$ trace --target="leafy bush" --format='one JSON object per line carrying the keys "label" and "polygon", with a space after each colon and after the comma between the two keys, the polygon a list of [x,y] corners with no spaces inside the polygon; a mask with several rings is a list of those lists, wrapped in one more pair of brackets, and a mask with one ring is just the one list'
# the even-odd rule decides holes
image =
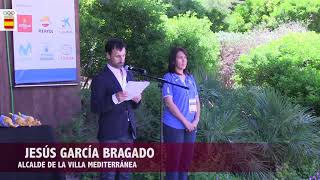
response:
{"label": "leafy bush", "polygon": [[259,25],[263,25],[269,27],[274,28],[280,25],[280,24],[292,21],[298,21],[303,22],[308,25],[308,29],[320,32],[320,1],[318,0],[247,0],[242,4],[241,4],[236,7],[234,12],[226,19],[229,24],[229,31],[244,32],[250,30]]}
{"label": "leafy bush", "polygon": [[308,109],[291,103],[291,102],[287,97],[283,96],[277,91],[272,88],[266,88],[262,89],[252,89],[251,91],[255,101],[252,108],[247,112],[245,118],[249,124],[249,128],[251,129],[252,133],[249,139],[252,142],[267,142],[270,146],[266,148],[265,153],[269,154],[271,159],[278,164],[284,162],[290,162],[298,167],[304,164],[305,159],[313,159],[319,155],[319,142],[320,138],[316,124],[319,123],[320,118],[312,115],[308,110]]}
{"label": "leafy bush", "polygon": [[217,173],[211,172],[209,173],[201,172],[199,173],[191,173],[189,177],[190,180],[239,180],[240,178],[236,176],[231,173]]}
{"label": "leafy bush", "polygon": [[81,49],[81,57],[82,75],[87,76],[92,76],[101,70],[106,63],[104,48],[104,40],[111,37],[118,37],[124,39],[128,46],[127,63],[147,69],[153,75],[160,75],[164,74],[167,68],[167,60],[170,47],[177,45],[187,48],[190,53],[191,59],[199,62],[191,62],[191,68],[196,68],[195,63],[201,62],[199,64],[212,68],[216,64],[219,51],[219,46],[214,34],[210,30],[211,22],[206,18],[199,19],[194,15],[186,15],[167,19],[165,14],[166,10],[165,4],[160,1],[140,0],[132,0],[128,1],[124,0],[97,1],[83,0],[80,4],[80,12],[82,15],[80,19]]}
{"label": "leafy bush", "polygon": [[235,78],[238,83],[244,85],[248,85],[271,86],[288,96],[294,98],[295,101],[303,105],[313,107],[319,115],[320,111],[320,53],[320,46],[319,42],[320,38],[318,34],[310,32],[311,33],[292,33],[280,39],[263,46],[257,48],[250,52],[250,54],[241,56],[236,65],[236,76]]}
{"label": "leafy bush", "polygon": [[205,9],[199,1],[195,0],[173,0],[175,1],[169,0],[162,0],[166,3],[168,3],[167,16],[171,18],[172,17],[183,14],[187,13],[188,11],[193,12],[195,12],[199,17],[203,17],[204,16],[206,11]]}
{"label": "leafy bush", "polygon": [[288,167],[290,166],[286,163],[284,163],[284,165],[278,168],[276,172],[276,177],[279,179],[285,179],[300,180],[301,178],[297,173],[295,169]]}
{"label": "leafy bush", "polygon": [[219,51],[219,43],[216,36],[210,29],[211,22],[206,18],[199,19],[193,14],[187,14],[165,20],[166,39],[168,45],[174,46],[180,46],[186,48],[189,54],[189,58],[188,65],[191,70],[194,70],[200,67],[204,67],[212,70],[217,68]]}
{"label": "leafy bush", "polygon": [[81,112],[74,117],[71,122],[65,124],[61,124],[56,130],[57,135],[60,141],[70,143],[96,142],[98,140],[96,139],[98,128],[98,120],[97,122],[98,117],[95,114],[91,113],[90,104],[90,90],[88,89],[82,89],[81,92],[81,104],[82,102]]}
{"label": "leafy bush", "polygon": [[220,1],[214,0],[199,0],[203,7],[205,7],[206,11],[205,15],[209,18],[212,23],[211,30],[214,32],[227,31],[229,27],[228,21],[226,21],[226,19],[234,9],[237,4],[243,3],[243,1],[241,0],[218,0]]}
{"label": "leafy bush", "polygon": [[[290,168],[295,169],[296,174],[302,177],[306,176],[305,172],[312,167],[312,160],[318,157],[320,137],[317,125],[316,124],[320,122],[320,118],[314,116],[305,108],[291,103],[290,99],[271,88],[243,87],[235,89],[225,89],[219,84],[217,79],[211,75],[197,75],[202,90],[200,95],[202,104],[201,109],[201,118],[198,133],[198,140],[201,141],[215,143],[219,142],[244,143],[261,143],[266,144],[265,148],[258,154],[264,154],[278,167],[286,166],[284,163],[290,164]],[[256,178],[269,177],[268,179],[274,176],[273,171],[262,168],[260,172],[249,174],[238,174],[239,176],[252,179]],[[258,160],[255,164],[262,164]],[[314,171],[313,167],[310,171]]]}
{"label": "leafy bush", "polygon": [[195,13],[198,18],[208,17],[211,22],[212,23],[210,28],[213,32],[217,32],[225,30],[227,30],[228,26],[225,22],[224,20],[228,13],[230,13],[229,5],[233,2],[236,4],[237,0],[229,0],[232,2],[219,2],[213,1],[191,0],[174,0],[176,1],[169,0],[165,0],[163,1],[169,4],[169,8],[167,9],[167,13],[168,17],[172,18],[172,17],[184,14],[188,12]]}
{"label": "leafy bush", "polygon": [[288,34],[288,33],[297,32],[308,32],[307,27],[300,23],[294,22],[290,22],[288,23],[282,24],[277,28],[272,31],[268,29],[264,28],[258,29],[253,29],[252,31],[244,32],[245,33],[237,32],[238,33],[232,32],[221,32],[217,33],[219,41],[223,46],[225,48],[235,48],[240,49],[241,54],[248,53],[251,49],[255,48],[260,45],[268,43],[272,41],[280,38]]}
{"label": "leafy bush", "polygon": [[168,50],[163,48],[162,44],[165,38],[165,34],[161,26],[162,24],[161,16],[165,15],[166,8],[160,2],[147,0],[116,0],[100,1],[82,0],[80,3],[80,25],[81,23],[80,30],[81,42],[80,40],[81,55],[82,75],[91,76],[100,71],[106,63],[105,52],[104,50],[105,40],[111,37],[115,37],[122,38],[127,44],[127,63],[145,68],[154,74],[162,74],[161,70],[166,68],[162,62],[166,57],[162,55]]}
{"label": "leafy bush", "polygon": [[234,89],[226,88],[219,79],[217,73],[211,72],[207,73],[206,71],[200,70],[195,73],[198,84],[200,90],[201,112],[201,117],[199,125],[198,136],[198,141],[205,142],[239,142],[246,141],[248,134],[248,124],[242,117],[243,112],[246,112],[253,107],[254,101],[253,96],[247,88],[242,88]]}
{"label": "leafy bush", "polygon": [[217,9],[219,11],[227,13],[227,14],[232,12],[234,10],[235,6],[241,3],[243,3],[243,0],[218,0],[220,1],[214,0],[199,0],[203,7],[204,7],[208,10],[213,9]]}
{"label": "leafy bush", "polygon": [[99,17],[95,12],[95,10],[99,4],[95,1],[81,0],[79,4],[79,10],[81,15],[80,17],[80,46],[81,60],[80,58],[81,66],[81,75],[86,76],[91,76],[95,74],[101,69],[106,62],[104,53],[103,52],[103,46],[102,42],[106,37],[101,32],[105,23],[105,21],[101,19],[101,14]]}
{"label": "leafy bush", "polygon": [[219,32],[218,37],[221,45],[221,49],[222,67],[220,71],[221,76],[224,83],[226,87],[232,87],[234,83],[232,78],[234,73],[234,62],[238,59],[240,55],[247,53],[252,49],[260,45],[265,44],[276,39],[280,38],[285,35],[291,32],[307,32],[307,27],[300,23],[291,22],[291,23],[282,24],[276,29],[272,31],[265,29],[254,29],[254,30],[242,33],[240,32],[235,33],[233,32]]}
{"label": "leafy bush", "polygon": [[137,120],[137,136],[138,134],[137,140],[141,142],[141,141],[146,142],[159,142],[160,140],[160,124],[161,120],[160,117],[161,93],[160,88],[159,88],[157,83],[151,83],[148,88],[144,91],[141,104],[140,104],[139,108],[135,111],[135,115]]}
{"label": "leafy bush", "polygon": [[146,180],[155,180],[160,179],[160,173],[133,173],[133,178],[131,179],[136,180],[143,180],[141,179]]}
{"label": "leafy bush", "polygon": [[228,29],[228,25],[225,21],[225,19],[227,16],[226,12],[220,11],[217,9],[213,8],[211,9],[206,11],[205,15],[212,23],[212,25],[210,27],[211,31],[215,32],[226,31]]}
{"label": "leafy bush", "polygon": [[299,180],[304,179],[312,179],[311,177],[318,174],[316,174],[320,167],[319,158],[320,157],[316,157],[312,159],[306,159],[299,164],[299,166],[298,166],[293,162],[289,163],[285,163],[280,166],[277,167],[275,177],[276,175],[277,179],[295,179]]}

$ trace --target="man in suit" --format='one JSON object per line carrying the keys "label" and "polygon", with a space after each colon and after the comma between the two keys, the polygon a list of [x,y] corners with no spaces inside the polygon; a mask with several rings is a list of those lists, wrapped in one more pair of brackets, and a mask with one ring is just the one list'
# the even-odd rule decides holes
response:
{"label": "man in suit", "polygon": [[[123,66],[125,62],[126,52],[126,45],[121,39],[113,38],[108,40],[105,46],[106,56],[108,62],[103,71],[95,77],[93,78],[91,86],[91,108],[92,112],[99,114],[99,119],[98,140],[102,143],[132,143],[136,137],[136,124],[133,109],[137,108],[141,99],[141,95],[137,96],[130,100],[127,99],[128,93],[124,90],[128,81],[133,80],[133,76],[131,72],[125,70]],[[101,179],[105,180],[106,179],[131,179],[131,173],[123,172],[122,173],[116,172],[105,172],[101,174]]]}

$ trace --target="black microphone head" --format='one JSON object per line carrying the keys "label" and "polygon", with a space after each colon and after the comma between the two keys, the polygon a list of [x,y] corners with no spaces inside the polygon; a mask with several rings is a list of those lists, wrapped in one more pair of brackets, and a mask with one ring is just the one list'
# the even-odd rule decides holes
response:
{"label": "black microphone head", "polygon": [[127,70],[137,72],[143,74],[147,74],[147,71],[144,69],[134,67],[129,65],[125,65],[124,69],[125,68]]}
{"label": "black microphone head", "polygon": [[131,70],[131,67],[129,65],[125,65],[124,69],[125,67],[125,70]]}

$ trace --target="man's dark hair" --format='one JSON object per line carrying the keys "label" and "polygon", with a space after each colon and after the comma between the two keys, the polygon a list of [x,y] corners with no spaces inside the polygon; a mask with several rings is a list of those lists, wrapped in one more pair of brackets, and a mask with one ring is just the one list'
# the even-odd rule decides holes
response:
{"label": "man's dark hair", "polygon": [[123,50],[121,49],[126,48],[126,45],[121,39],[117,38],[111,38],[106,42],[105,47],[105,52],[109,54],[110,55],[113,49]]}
{"label": "man's dark hair", "polygon": [[[176,57],[177,53],[181,51],[182,52],[187,56],[187,60],[188,58],[188,54],[186,50],[186,49],[179,47],[175,47],[171,49],[169,57],[168,70],[168,72],[173,73],[175,73]],[[188,68],[184,69],[183,73],[185,74],[189,74],[188,70],[186,69]]]}

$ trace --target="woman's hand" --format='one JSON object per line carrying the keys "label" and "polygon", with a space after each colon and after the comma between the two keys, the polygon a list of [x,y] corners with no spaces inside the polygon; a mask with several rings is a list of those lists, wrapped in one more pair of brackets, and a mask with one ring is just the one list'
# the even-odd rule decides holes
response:
{"label": "woman's hand", "polygon": [[192,121],[192,125],[195,127],[195,131],[197,128],[197,126],[199,122],[199,119],[195,119]]}
{"label": "woman's hand", "polygon": [[190,132],[194,131],[196,128],[192,123],[186,120],[185,121],[184,123],[183,123],[186,128],[187,131]]}

